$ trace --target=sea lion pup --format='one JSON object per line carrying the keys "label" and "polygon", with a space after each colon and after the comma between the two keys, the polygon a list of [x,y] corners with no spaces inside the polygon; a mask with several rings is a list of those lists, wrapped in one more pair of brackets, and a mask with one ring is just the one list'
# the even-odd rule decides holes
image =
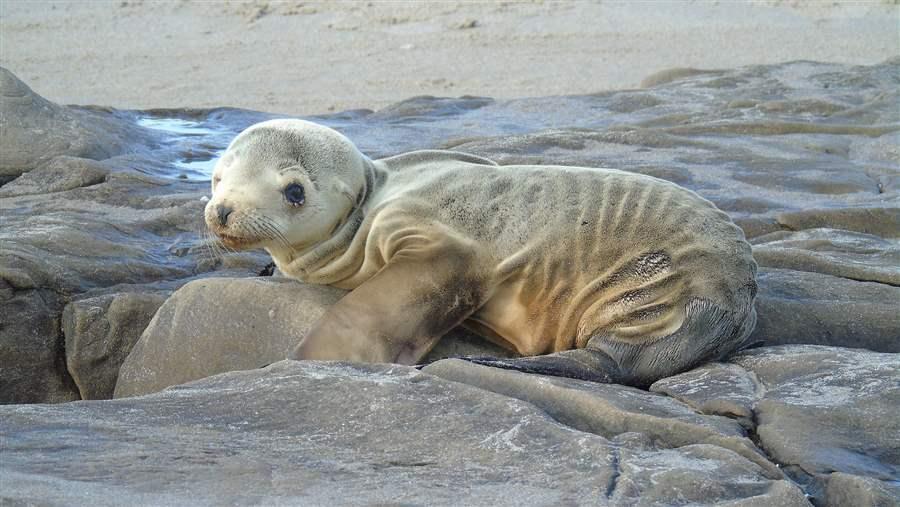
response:
{"label": "sea lion pup", "polygon": [[695,193],[664,180],[617,170],[550,166],[500,166],[482,157],[447,151],[418,151],[374,161],[363,155],[346,137],[329,128],[301,120],[271,120],[250,127],[235,138],[215,167],[205,218],[209,228],[231,249],[265,248],[283,274],[303,282],[332,285],[352,291],[333,306],[294,350],[292,358],[417,364],[446,332],[460,324],[526,357],[519,359],[468,358],[474,362],[521,371],[642,386],[735,351],[742,346],[755,324],[756,265],[742,231],[721,211]]}

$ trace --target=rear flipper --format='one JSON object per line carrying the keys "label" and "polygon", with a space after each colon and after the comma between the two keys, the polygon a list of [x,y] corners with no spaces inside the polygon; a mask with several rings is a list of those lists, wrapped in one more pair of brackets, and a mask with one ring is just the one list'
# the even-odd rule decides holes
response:
{"label": "rear flipper", "polygon": [[726,312],[704,300],[696,299],[689,306],[684,324],[671,335],[645,343],[633,343],[603,334],[598,334],[589,340],[585,348],[532,357],[514,358],[466,357],[458,358],[477,364],[529,373],[578,379],[604,383],[614,383],[646,388],[657,380],[686,371],[703,363],[719,360],[747,345],[747,338],[755,325],[756,315],[752,304],[735,312]]}
{"label": "rear flipper", "polygon": [[589,349],[577,349],[547,355],[518,358],[464,357],[460,359],[477,364],[529,373],[578,379],[602,383],[614,383],[618,381],[618,368],[609,356],[602,351]]}

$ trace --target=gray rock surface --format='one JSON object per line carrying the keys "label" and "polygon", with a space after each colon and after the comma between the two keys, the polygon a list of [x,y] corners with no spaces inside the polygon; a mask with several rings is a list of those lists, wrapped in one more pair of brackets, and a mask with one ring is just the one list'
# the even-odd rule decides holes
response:
{"label": "gray rock surface", "polygon": [[778,462],[797,466],[807,473],[815,475],[838,471],[866,476],[885,481],[893,480],[900,475],[900,357],[896,354],[881,354],[860,350],[799,346],[780,348],[767,348],[748,351],[732,359],[734,363],[754,373],[766,392],[756,405],[757,433],[762,444]]}
{"label": "gray rock surface", "polygon": [[770,345],[785,344],[817,344],[863,348],[883,352],[900,352],[900,312],[896,311],[900,303],[900,287],[879,283],[858,281],[819,273],[781,269],[761,268],[756,276],[759,287],[756,303],[759,319],[750,340]]}
{"label": "gray rock surface", "polygon": [[[73,379],[66,367],[83,359],[66,357],[66,338],[61,331],[62,309],[74,298],[122,284],[133,285],[168,283],[175,285],[198,274],[220,269],[237,269],[243,275],[253,274],[268,262],[258,253],[217,259],[196,234],[201,230],[202,193],[207,183],[183,181],[166,177],[155,168],[175,155],[161,149],[162,134],[138,125],[132,115],[110,110],[66,108],[39,97],[5,69],[0,69],[0,216],[0,402],[11,403],[70,401],[90,392],[112,393],[107,386],[78,386],[87,377]],[[93,351],[95,355],[125,356],[129,350]],[[130,346],[132,342],[109,342]]]}
{"label": "gray rock surface", "polygon": [[891,507],[900,503],[900,486],[895,482],[891,484],[871,478],[837,472],[829,475],[825,494],[827,502],[824,504],[829,507],[855,506],[862,507]]}
{"label": "gray rock surface", "polygon": [[[788,481],[771,477],[763,467],[724,447],[688,439],[676,448],[657,444],[651,436],[634,432],[598,434],[569,426],[530,403],[398,366],[282,361],[261,370],[226,373],[143,397],[59,405],[0,406],[1,498],[9,503],[220,505],[381,505],[634,505],[671,505],[673,501],[698,505],[808,505],[800,489]],[[714,433],[738,430],[713,416]],[[614,412],[604,416],[616,425]]]}
{"label": "gray rock surface", "polygon": [[[135,396],[155,392],[167,387],[225,372],[259,368],[286,358],[327,309],[347,292],[336,288],[303,284],[283,277],[246,279],[211,278],[189,282],[166,300],[134,347],[122,348],[131,351],[118,372],[118,382],[115,386],[115,397]],[[451,356],[478,355],[509,355],[458,328],[443,339],[426,361]]]}
{"label": "gray rock surface", "polygon": [[110,118],[108,111],[62,107],[37,95],[25,84],[5,68],[0,68],[0,184],[5,183],[35,168],[59,155],[67,155],[97,160],[134,150],[136,145],[146,141],[147,134],[135,126]]}
{"label": "gray rock surface", "polygon": [[62,306],[61,298],[52,291],[37,290],[34,281],[24,273],[17,271],[0,272],[0,351],[0,400],[6,403],[27,403],[39,401],[51,403],[75,400],[79,398],[77,388],[65,369],[64,355],[60,353],[62,344],[58,311]]}
{"label": "gray rock surface", "polygon": [[51,159],[46,163],[24,174],[0,188],[0,197],[10,197],[56,193],[99,184],[105,181],[110,171],[108,167],[101,162],[88,159],[61,155]]}
{"label": "gray rock surface", "polygon": [[[820,273],[853,280],[878,282],[900,288],[900,244],[895,240],[882,238],[874,235],[833,229],[809,229],[795,232],[781,231],[756,238],[753,244],[753,255],[760,265],[773,268],[789,269],[797,271]],[[899,296],[892,302],[900,302]]]}
{"label": "gray rock surface", "polygon": [[[222,268],[245,268],[239,272],[245,275],[255,274],[267,260],[258,254],[232,256],[224,262],[211,256],[195,233],[202,204],[198,194],[185,193],[185,183],[125,171],[110,173],[102,183],[49,194],[0,197],[5,220],[0,235],[0,337],[0,400],[7,402],[63,401],[77,395],[65,366],[64,343],[59,324],[63,309],[73,296],[122,284],[140,285],[190,278],[200,273]],[[81,166],[77,159],[55,160],[51,165],[62,170],[70,163]]]}
{"label": "gray rock surface", "polygon": [[784,346],[748,350],[732,358],[729,364],[713,364],[656,382],[650,389],[678,399],[704,414],[747,417],[748,409],[758,443],[771,459],[783,467],[795,480],[806,485],[813,497],[828,505],[849,505],[841,499],[858,498],[852,505],[876,505],[900,502],[900,491],[897,480],[900,475],[900,355],[879,353],[857,349],[811,346]]}
{"label": "gray rock surface", "polygon": [[681,374],[657,381],[650,387],[650,391],[667,395],[685,403],[698,412],[704,414],[725,416],[737,420],[746,428],[754,431],[756,424],[753,410],[758,400],[762,398],[764,388],[753,373],[737,365],[728,363],[712,363]]}
{"label": "gray rock surface", "polygon": [[170,293],[164,292],[118,293],[81,299],[68,304],[64,310],[62,324],[65,341],[67,368],[79,390],[81,399],[108,399],[113,397],[120,367],[158,309],[166,300]]}
{"label": "gray rock surface", "polygon": [[114,397],[133,396],[155,392],[167,387],[229,371],[255,369],[284,359],[327,309],[347,292],[331,287],[301,284],[282,278],[259,278],[255,279],[204,279],[189,283],[174,293],[157,312],[120,368]]}
{"label": "gray rock surface", "polygon": [[782,474],[754,445],[737,422],[719,416],[701,416],[685,405],[669,397],[657,395],[631,387],[528,374],[473,364],[459,359],[448,359],[426,366],[423,371],[446,379],[471,385],[528,402],[543,410],[556,420],[578,429],[612,438],[623,433],[637,433],[662,448],[677,448],[698,443],[714,445],[730,450],[757,464],[771,478],[781,478]]}

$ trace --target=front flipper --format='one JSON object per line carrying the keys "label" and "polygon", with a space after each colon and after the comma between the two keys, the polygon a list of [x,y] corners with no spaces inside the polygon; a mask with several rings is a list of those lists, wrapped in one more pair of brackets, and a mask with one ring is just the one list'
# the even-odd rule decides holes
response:
{"label": "front flipper", "polygon": [[613,383],[617,382],[618,367],[608,355],[601,351],[585,348],[565,351],[547,355],[517,358],[467,357],[458,358],[472,363],[504,369],[536,374],[577,379],[603,383]]}
{"label": "front flipper", "polygon": [[290,357],[296,359],[341,360],[414,364],[422,359],[445,333],[460,323],[483,304],[484,291],[477,278],[467,275],[469,260],[465,253],[452,250],[443,250],[439,256],[422,257],[418,251],[416,255],[401,254],[396,256],[374,276],[359,286],[329,309],[313,329],[296,348]]}

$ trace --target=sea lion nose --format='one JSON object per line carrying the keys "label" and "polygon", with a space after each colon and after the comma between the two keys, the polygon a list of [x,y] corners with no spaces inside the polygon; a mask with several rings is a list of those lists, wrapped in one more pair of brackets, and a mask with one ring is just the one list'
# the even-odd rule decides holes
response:
{"label": "sea lion nose", "polygon": [[222,204],[216,205],[216,211],[219,222],[222,227],[226,226],[228,217],[233,211],[233,208],[227,206]]}

